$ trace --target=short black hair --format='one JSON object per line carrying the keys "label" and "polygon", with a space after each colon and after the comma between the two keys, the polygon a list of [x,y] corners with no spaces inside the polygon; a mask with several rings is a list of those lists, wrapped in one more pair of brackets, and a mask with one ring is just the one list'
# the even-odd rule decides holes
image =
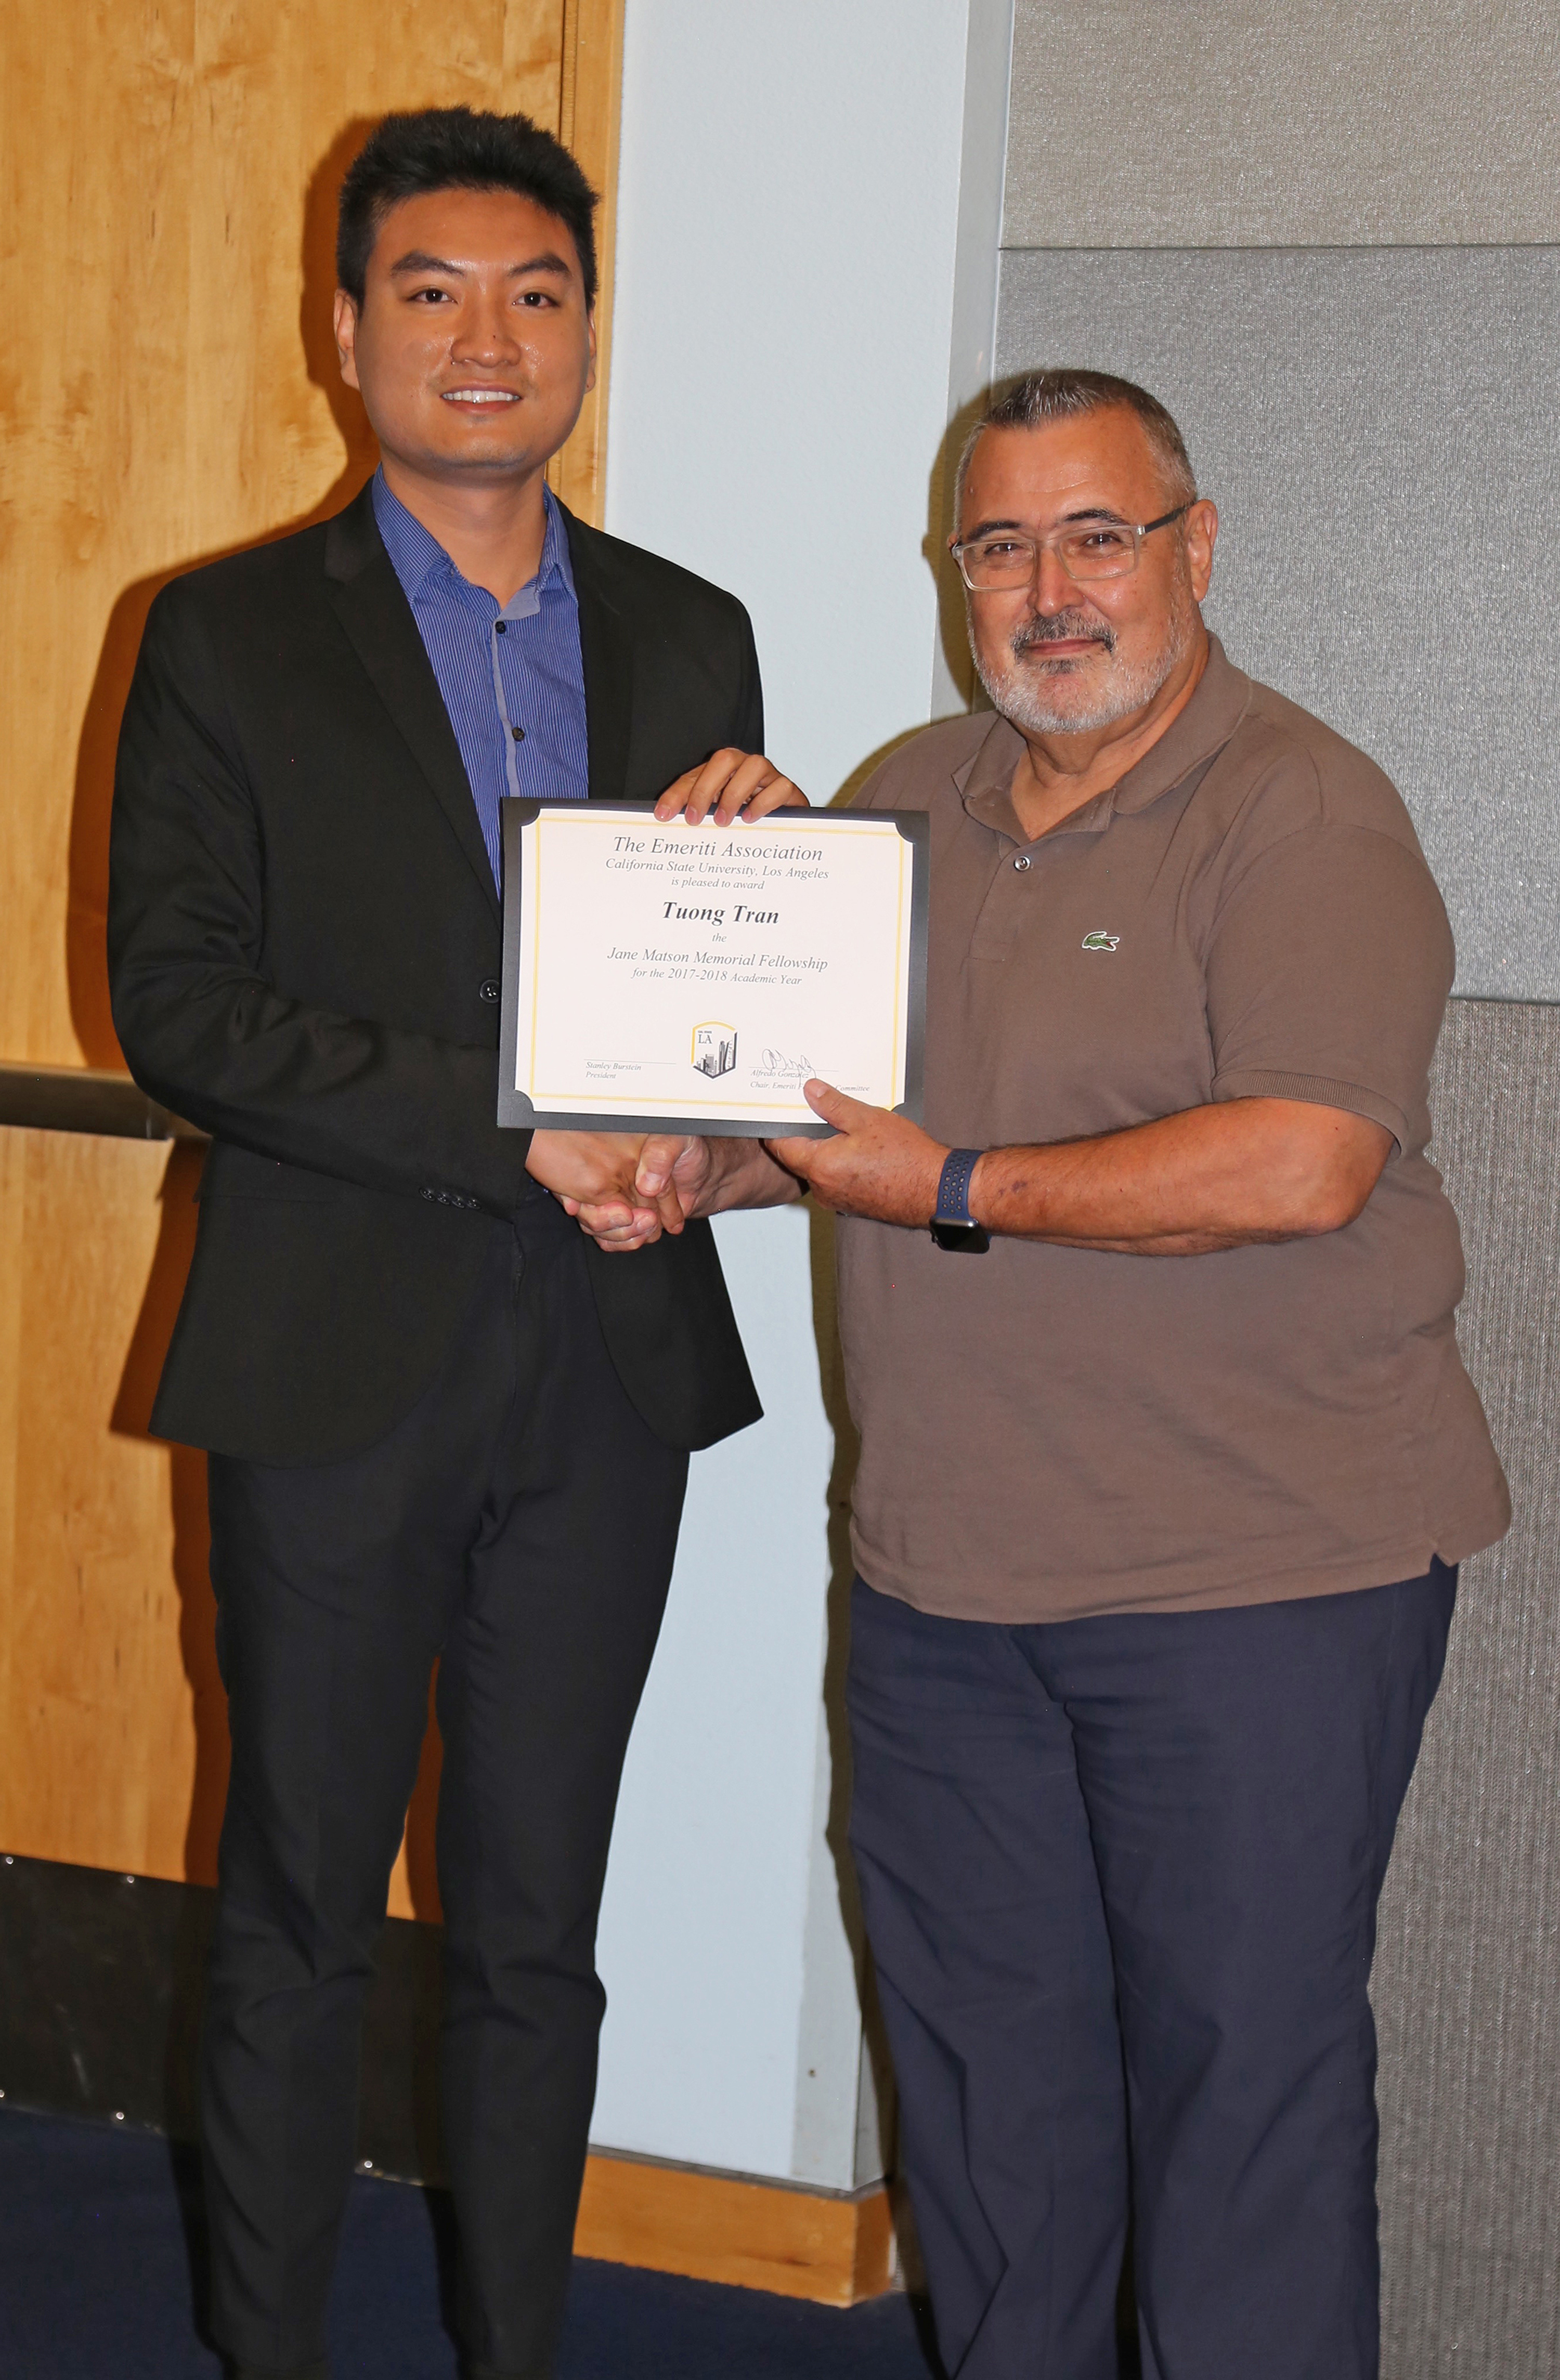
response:
{"label": "short black hair", "polygon": [[463,106],[389,115],[380,122],[347,172],[339,196],[336,249],[337,282],[360,308],[364,298],[368,263],[381,226],[393,207],[412,197],[446,188],[513,190],[560,221],[571,235],[579,258],[588,310],[597,296],[597,266],[593,222],[597,196],[575,158],[553,135],[521,114],[478,113]]}

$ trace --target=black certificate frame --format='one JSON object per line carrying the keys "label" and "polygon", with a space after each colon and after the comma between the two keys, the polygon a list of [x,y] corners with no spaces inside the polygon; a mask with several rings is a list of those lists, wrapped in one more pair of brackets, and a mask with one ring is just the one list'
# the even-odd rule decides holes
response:
{"label": "black certificate frame", "polygon": [[[504,879],[497,1123],[508,1128],[679,1134],[751,1138],[762,1136],[753,1122],[694,1116],[638,1116],[588,1111],[537,1111],[530,1096],[516,1087],[519,1004],[520,902],[523,830],[545,810],[573,807],[510,797],[500,802]],[[894,826],[911,851],[910,942],[905,1055],[905,1096],[894,1111],[920,1123],[924,1087],[926,978],[930,884],[930,820],[924,812],[820,810],[807,813],[809,826],[827,832],[832,825],[860,824],[863,817]],[[620,815],[642,820],[653,813],[654,801],[590,802],[591,818]],[[787,1123],[782,1137],[830,1137],[835,1128],[822,1121]]]}

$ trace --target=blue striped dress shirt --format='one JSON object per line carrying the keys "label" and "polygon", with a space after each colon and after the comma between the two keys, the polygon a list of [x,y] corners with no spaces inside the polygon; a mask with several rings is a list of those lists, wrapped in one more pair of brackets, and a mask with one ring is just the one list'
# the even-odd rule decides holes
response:
{"label": "blue striped dress shirt", "polygon": [[503,798],[584,799],[588,792],[588,735],[577,599],[563,515],[550,491],[544,491],[546,526],[540,571],[505,604],[466,579],[436,539],[392,493],[380,469],[372,483],[372,504],[381,535],[426,648],[465,765],[495,883],[502,883],[499,801]]}

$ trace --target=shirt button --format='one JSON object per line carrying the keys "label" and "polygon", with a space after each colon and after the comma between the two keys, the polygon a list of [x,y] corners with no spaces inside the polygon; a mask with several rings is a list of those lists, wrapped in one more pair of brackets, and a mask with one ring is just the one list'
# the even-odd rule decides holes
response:
{"label": "shirt button", "polygon": [[485,1002],[494,1003],[499,1001],[501,994],[501,985],[499,979],[489,978],[481,981],[479,987],[479,998]]}
{"label": "shirt button", "polygon": [[523,741],[525,736],[524,727],[511,724],[511,732],[513,739],[516,743]]}
{"label": "shirt button", "polygon": [[1013,864],[1016,871],[1020,872],[1027,871],[1030,866],[1030,857],[1026,855],[1021,855],[1016,857]]}
{"label": "shirt button", "polygon": [[494,621],[494,633],[501,636],[506,632],[506,623],[503,618],[499,618]]}

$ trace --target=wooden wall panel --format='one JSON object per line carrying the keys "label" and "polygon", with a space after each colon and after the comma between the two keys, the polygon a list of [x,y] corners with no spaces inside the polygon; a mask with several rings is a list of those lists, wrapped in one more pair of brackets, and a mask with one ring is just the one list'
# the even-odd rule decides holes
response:
{"label": "wooden wall panel", "polygon": [[559,108],[560,137],[580,160],[604,200],[597,217],[600,290],[596,317],[598,339],[597,378],[573,434],[549,471],[551,482],[562,499],[579,515],[601,526],[604,516],[606,410],[615,251],[615,200],[620,109],[624,0],[567,0]]}
{"label": "wooden wall panel", "polygon": [[[356,398],[340,386],[329,329],[335,188],[369,122],[386,109],[441,103],[521,109],[567,134],[607,201],[603,246],[610,259],[621,0],[6,0],[0,15],[0,298],[10,328],[0,371],[0,1060],[116,1065],[102,956],[108,812],[118,717],[149,601],[177,569],[335,511],[373,467],[373,447]],[[148,1440],[144,1421],[192,1239],[195,1151],[0,1130],[0,1848],[162,1876],[209,1878],[225,1755],[205,1572],[201,1461]],[[554,473],[570,501],[599,518],[603,409],[594,406]],[[433,1747],[412,1834],[413,1870],[430,1877]],[[395,1906],[431,1913],[402,1864]]]}
{"label": "wooden wall panel", "polygon": [[206,1554],[203,1458],[148,1439],[146,1415],[192,1239],[197,1148],[10,1130],[0,1134],[1,1423],[9,1422],[0,1481],[0,1541],[8,1572],[0,1645],[0,1828],[7,1850],[158,1876],[211,1877],[226,1760],[225,1721],[215,1669]]}

